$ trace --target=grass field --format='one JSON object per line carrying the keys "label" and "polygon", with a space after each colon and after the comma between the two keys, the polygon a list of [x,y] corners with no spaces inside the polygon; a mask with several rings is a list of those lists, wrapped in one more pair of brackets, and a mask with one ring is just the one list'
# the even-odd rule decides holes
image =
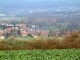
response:
{"label": "grass field", "polygon": [[[16,38],[16,39],[25,40],[33,40],[35,38],[28,36],[22,37],[24,36],[19,36],[17,37]],[[54,38],[52,36],[50,37],[38,37],[41,38],[46,39],[50,38]],[[63,37],[62,37],[58,37],[56,38],[63,39]]]}
{"label": "grass field", "polygon": [[24,36],[26,37],[21,36],[17,36],[19,37],[16,37],[16,39],[25,40],[29,40],[34,39],[29,36]]}
{"label": "grass field", "polygon": [[14,20],[18,20],[18,21],[22,19],[23,18],[13,17],[0,17],[0,21],[7,20],[5,21]]}
{"label": "grass field", "polygon": [[53,50],[16,50],[4,51],[0,51],[0,60],[80,60],[80,49],[64,49],[58,50],[60,49],[57,49]]}
{"label": "grass field", "polygon": [[51,27],[46,27],[46,30],[51,31],[58,31],[62,29],[63,28]]}

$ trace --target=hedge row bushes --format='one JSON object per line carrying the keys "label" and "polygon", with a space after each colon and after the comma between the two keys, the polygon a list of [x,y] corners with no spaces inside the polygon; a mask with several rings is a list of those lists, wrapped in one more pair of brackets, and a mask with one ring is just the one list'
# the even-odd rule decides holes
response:
{"label": "hedge row bushes", "polygon": [[0,40],[0,50],[26,50],[39,49],[67,49],[76,48],[80,48],[80,33],[79,33],[76,31],[72,32],[72,33],[65,36],[64,36],[62,40],[56,37],[45,39],[41,38],[30,40],[24,40],[26,41],[22,40],[16,39],[13,37],[11,37],[7,40]]}

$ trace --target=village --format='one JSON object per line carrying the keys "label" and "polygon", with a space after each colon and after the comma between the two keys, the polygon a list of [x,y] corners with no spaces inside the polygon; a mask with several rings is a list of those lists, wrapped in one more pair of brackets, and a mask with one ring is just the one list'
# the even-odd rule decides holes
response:
{"label": "village", "polygon": [[32,25],[31,27],[27,26],[28,25],[23,23],[15,24],[9,23],[5,22],[7,23],[0,23],[0,39],[5,39],[5,37],[9,37],[12,36],[16,37],[20,36],[25,37],[30,36],[32,38],[36,38],[41,36],[44,37],[52,37],[50,36],[54,37],[52,36],[56,37],[54,36],[61,37],[71,33],[71,31],[69,31],[66,29],[65,28],[59,31],[49,31],[44,28],[45,27],[40,27],[36,25]]}

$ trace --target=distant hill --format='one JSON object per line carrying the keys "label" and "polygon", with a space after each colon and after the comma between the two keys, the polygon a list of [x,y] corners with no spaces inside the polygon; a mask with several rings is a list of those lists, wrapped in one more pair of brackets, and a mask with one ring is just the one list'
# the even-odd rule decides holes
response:
{"label": "distant hill", "polygon": [[0,0],[0,13],[4,13],[10,11],[14,10],[13,11],[15,10],[13,9],[17,10],[19,8],[50,8],[63,7],[69,6],[80,7],[80,1],[78,0],[5,0],[7,1],[3,0]]}

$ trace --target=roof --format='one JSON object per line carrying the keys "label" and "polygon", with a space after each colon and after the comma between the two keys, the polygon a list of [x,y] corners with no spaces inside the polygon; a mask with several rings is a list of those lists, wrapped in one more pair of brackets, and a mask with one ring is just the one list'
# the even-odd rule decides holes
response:
{"label": "roof", "polygon": [[21,31],[21,35],[27,36],[28,33],[25,31]]}

